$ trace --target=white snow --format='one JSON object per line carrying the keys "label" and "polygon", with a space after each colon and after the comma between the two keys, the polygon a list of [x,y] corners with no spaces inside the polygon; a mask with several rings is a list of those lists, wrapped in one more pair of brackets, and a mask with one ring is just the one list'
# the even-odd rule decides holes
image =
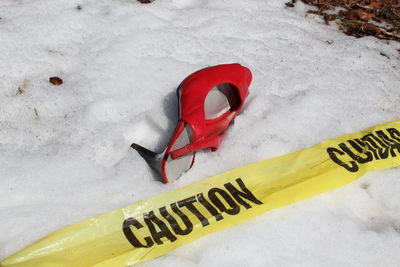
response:
{"label": "white snow", "polygon": [[[144,6],[135,0],[57,0],[0,0],[0,260],[48,234],[65,226],[192,183],[239,166],[312,146],[327,139],[358,131],[376,124],[399,119],[400,109],[400,44],[369,38],[358,39],[342,34],[335,25],[326,26],[319,17],[303,14],[309,8],[298,2],[295,8],[285,8],[284,1],[246,0],[157,0]],[[400,266],[400,176],[399,168],[371,173],[351,185],[296,204],[272,211],[236,227],[210,235],[141,266]],[[176,86],[190,73],[205,66],[237,62],[252,69],[254,78],[246,108],[228,132],[220,151],[197,153],[195,166],[179,180],[166,185],[155,181],[146,163],[129,146],[133,141],[156,150],[162,149],[175,125],[177,117]],[[65,83],[57,87],[48,82],[50,76],[60,76]],[[26,93],[15,95],[22,85]]]}

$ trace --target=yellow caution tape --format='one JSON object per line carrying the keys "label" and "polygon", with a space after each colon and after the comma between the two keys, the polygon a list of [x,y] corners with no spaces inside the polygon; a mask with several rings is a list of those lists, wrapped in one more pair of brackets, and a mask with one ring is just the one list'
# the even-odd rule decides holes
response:
{"label": "yellow caution tape", "polygon": [[370,170],[390,168],[400,165],[400,120],[375,126],[366,130],[323,142],[313,147],[275,158],[266,160],[235,169],[188,186],[81,222],[67,227],[50,235],[17,253],[1,262],[0,266],[42,267],[65,266],[97,266],[118,267],[127,266],[163,255],[176,248],[193,241],[207,234],[233,226],[272,209],[299,201],[352,182]]}

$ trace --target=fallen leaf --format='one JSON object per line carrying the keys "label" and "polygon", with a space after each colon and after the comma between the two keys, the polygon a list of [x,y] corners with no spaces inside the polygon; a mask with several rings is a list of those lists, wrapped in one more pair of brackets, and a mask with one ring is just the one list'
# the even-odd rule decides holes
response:
{"label": "fallen leaf", "polygon": [[354,20],[358,20],[367,21],[375,16],[375,15],[364,11],[360,9],[356,9],[349,11],[346,15],[346,19]]}
{"label": "fallen leaf", "polygon": [[288,7],[294,7],[294,4],[290,2],[288,2],[284,4]]}
{"label": "fallen leaf", "polygon": [[365,32],[373,34],[373,35],[380,34],[381,32],[380,28],[372,24],[368,23],[367,23],[362,26],[362,30]]}
{"label": "fallen leaf", "polygon": [[49,82],[53,84],[54,85],[58,85],[56,86],[63,84],[63,80],[61,78],[57,77],[50,77],[49,80]]}
{"label": "fallen leaf", "polygon": [[380,55],[389,59],[390,59],[390,57],[384,53],[382,52],[380,52]]}
{"label": "fallen leaf", "polygon": [[381,2],[376,2],[375,0],[371,0],[370,3],[361,2],[360,5],[361,6],[368,9],[378,9],[382,8],[383,3]]}
{"label": "fallen leaf", "polygon": [[384,31],[384,34],[395,38],[396,39],[400,40],[400,33],[396,33],[387,31]]}
{"label": "fallen leaf", "polygon": [[372,1],[368,6],[372,8],[378,8],[376,9],[382,8],[382,3],[374,1]]}
{"label": "fallen leaf", "polygon": [[25,93],[25,92],[24,88],[20,87],[19,87],[17,91],[16,95],[20,95],[24,93]]}
{"label": "fallen leaf", "polygon": [[26,92],[26,88],[28,87],[29,81],[30,80],[24,79],[23,85],[19,87],[16,93],[16,95],[20,95]]}
{"label": "fallen leaf", "polygon": [[136,0],[143,4],[145,4],[153,2],[153,0]]}
{"label": "fallen leaf", "polygon": [[34,107],[34,112],[37,118],[38,120],[39,118],[39,113],[37,109],[35,108]]}

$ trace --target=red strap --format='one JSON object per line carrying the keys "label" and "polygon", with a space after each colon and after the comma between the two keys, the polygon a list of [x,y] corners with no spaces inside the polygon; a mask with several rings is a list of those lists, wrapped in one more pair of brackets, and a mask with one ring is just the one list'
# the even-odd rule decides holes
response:
{"label": "red strap", "polygon": [[206,148],[218,148],[224,138],[225,132],[223,132],[223,133],[215,137],[204,139],[194,142],[190,143],[187,145],[183,147],[170,152],[171,158],[174,159],[179,158],[192,153],[198,150]]}

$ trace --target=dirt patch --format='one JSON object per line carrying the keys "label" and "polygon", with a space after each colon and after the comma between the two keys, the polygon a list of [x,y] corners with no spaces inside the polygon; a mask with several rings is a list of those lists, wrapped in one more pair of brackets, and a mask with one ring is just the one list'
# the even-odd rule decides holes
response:
{"label": "dirt patch", "polygon": [[335,21],[343,32],[348,35],[354,36],[359,38],[365,36],[374,36],[380,39],[393,40],[400,41],[400,0],[292,0],[286,3],[286,7],[294,7],[297,1],[301,1],[306,4],[314,6],[318,9],[316,10],[308,10],[307,13],[310,13],[320,15],[328,26],[331,21]]}

